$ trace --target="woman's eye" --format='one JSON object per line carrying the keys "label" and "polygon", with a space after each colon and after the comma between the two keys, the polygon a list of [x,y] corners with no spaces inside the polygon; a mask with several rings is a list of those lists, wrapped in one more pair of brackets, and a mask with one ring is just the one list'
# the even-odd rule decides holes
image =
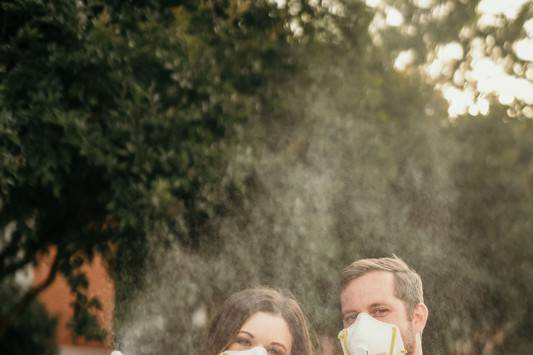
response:
{"label": "woman's eye", "polygon": [[283,352],[279,349],[275,348],[272,348],[268,349],[268,351],[269,354],[278,355],[283,355]]}
{"label": "woman's eye", "polygon": [[240,345],[245,346],[251,346],[251,341],[249,339],[243,338],[237,338],[235,342]]}

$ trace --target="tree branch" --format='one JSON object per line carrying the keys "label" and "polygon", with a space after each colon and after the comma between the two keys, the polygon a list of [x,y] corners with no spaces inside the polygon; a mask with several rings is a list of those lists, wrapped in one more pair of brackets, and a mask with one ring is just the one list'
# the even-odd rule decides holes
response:
{"label": "tree branch", "polygon": [[63,256],[61,251],[58,248],[58,250],[49,272],[45,280],[44,280],[38,285],[34,287],[29,289],[22,297],[20,301],[5,315],[4,314],[1,321],[0,319],[0,339],[4,334],[8,328],[29,305],[37,296],[41,292],[51,285],[55,279],[57,275],[59,269],[59,265]]}
{"label": "tree branch", "polygon": [[[28,227],[23,224],[17,223],[17,228],[13,233],[7,243],[0,250],[0,281],[21,269],[31,262],[34,258],[36,254],[43,246],[43,244],[36,241],[34,242],[28,242],[21,244],[21,242],[25,239],[24,235],[25,235],[24,231],[27,233],[34,233]],[[16,256],[20,250],[25,250],[25,255],[21,258]],[[15,257],[15,261],[8,262]],[[22,231],[18,229],[22,227]]]}

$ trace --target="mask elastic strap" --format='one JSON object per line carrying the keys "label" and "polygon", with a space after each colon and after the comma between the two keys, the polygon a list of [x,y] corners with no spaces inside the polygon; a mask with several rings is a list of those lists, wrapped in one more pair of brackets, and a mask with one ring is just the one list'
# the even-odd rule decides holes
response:
{"label": "mask elastic strap", "polygon": [[396,337],[397,329],[394,327],[392,327],[392,332],[390,346],[389,351],[389,355],[393,355],[394,347],[396,339]]}

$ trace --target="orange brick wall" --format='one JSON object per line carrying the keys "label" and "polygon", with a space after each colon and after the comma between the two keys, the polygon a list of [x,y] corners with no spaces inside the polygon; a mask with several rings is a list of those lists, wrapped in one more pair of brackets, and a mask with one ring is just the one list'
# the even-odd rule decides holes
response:
{"label": "orange brick wall", "polygon": [[[67,324],[73,313],[70,304],[74,298],[70,291],[66,281],[62,276],[58,276],[52,285],[39,295],[39,300],[45,305],[49,312],[56,315],[58,319],[57,337],[59,345],[76,345],[78,346],[111,349],[112,320],[114,301],[114,285],[108,274],[102,259],[98,254],[89,265],[85,265],[83,269],[86,273],[89,281],[89,288],[88,293],[90,297],[97,296],[102,304],[102,310],[96,315],[104,329],[108,332],[108,338],[103,342],[97,342],[93,341],[89,342],[78,339],[74,343],[71,331],[67,328]],[[48,274],[51,262],[55,255],[55,249],[51,249],[50,255],[43,256],[34,272],[34,284],[38,284],[44,280]]]}

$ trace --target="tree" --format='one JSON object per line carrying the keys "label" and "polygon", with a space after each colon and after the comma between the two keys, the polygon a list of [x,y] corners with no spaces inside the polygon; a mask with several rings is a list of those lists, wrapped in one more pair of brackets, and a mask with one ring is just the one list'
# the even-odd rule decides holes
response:
{"label": "tree", "polygon": [[[510,115],[526,115],[531,118],[532,113],[528,107],[531,103],[532,98],[524,92],[532,90],[530,85],[532,64],[525,50],[520,50],[523,41],[532,38],[525,25],[533,14],[533,5],[529,0],[505,5],[497,1],[423,0],[383,0],[375,7],[376,19],[371,27],[377,44],[382,47],[395,58],[400,54],[410,57],[411,62],[408,69],[425,72],[429,81],[442,89],[454,89],[471,93],[473,102],[480,107],[488,106],[491,101],[490,96],[495,92],[504,96],[500,101],[510,108]],[[481,81],[480,75],[476,73],[483,65],[485,73],[490,70],[493,76],[500,71],[508,77],[500,82],[500,87],[504,84],[508,92],[499,93],[496,85]],[[385,24],[387,17],[395,19],[389,21],[393,26]],[[486,107],[480,111],[487,111]]]}
{"label": "tree", "polygon": [[[252,115],[260,99],[261,75],[232,63],[203,31],[202,18],[192,26],[186,13],[173,14],[171,9],[155,1],[128,3],[110,1],[54,2],[28,1],[2,3],[0,104],[2,108],[0,125],[2,160],[0,171],[1,230],[11,229],[11,233],[4,233],[0,253],[0,282],[7,282],[20,270],[36,263],[39,255],[55,248],[56,254],[49,275],[43,283],[27,290],[2,316],[0,334],[6,334],[6,330],[42,290],[48,286],[58,274],[65,276],[76,297],[74,330],[90,338],[101,338],[102,334],[90,314],[100,306],[97,300],[86,298],[87,280],[79,268],[98,251],[111,261],[116,249],[125,243],[140,243],[153,225],[163,221],[176,232],[176,237],[186,245],[196,243],[203,223],[213,212],[211,184],[217,181],[221,162],[218,143],[235,123]],[[204,3],[204,14],[210,10]]]}

